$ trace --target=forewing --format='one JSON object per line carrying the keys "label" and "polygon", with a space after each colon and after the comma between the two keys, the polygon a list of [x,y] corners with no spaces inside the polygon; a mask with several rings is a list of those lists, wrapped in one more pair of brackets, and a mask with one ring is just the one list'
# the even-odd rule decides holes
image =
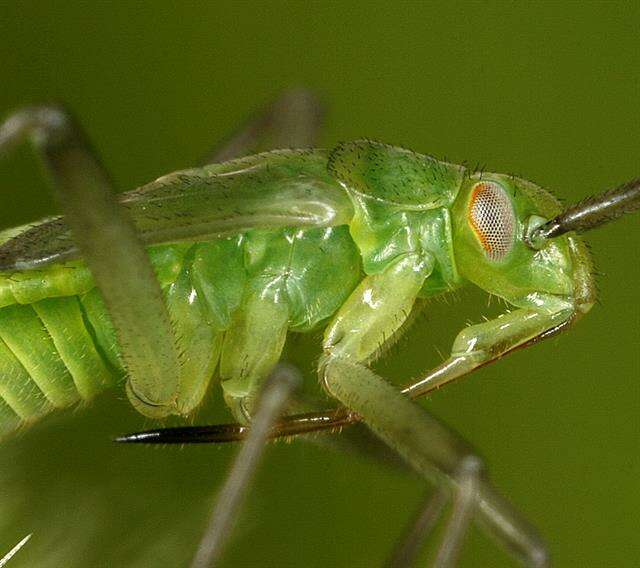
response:
{"label": "forewing", "polygon": [[[138,189],[122,195],[121,204],[132,217],[142,240],[146,245],[184,241],[203,241],[256,228],[301,227],[326,227],[347,223],[353,214],[350,199],[326,171],[326,156],[320,151],[276,151],[199,169],[184,170],[163,177]],[[79,254],[63,218],[57,217],[29,226],[0,245],[0,272],[35,269],[50,264],[77,258]]]}

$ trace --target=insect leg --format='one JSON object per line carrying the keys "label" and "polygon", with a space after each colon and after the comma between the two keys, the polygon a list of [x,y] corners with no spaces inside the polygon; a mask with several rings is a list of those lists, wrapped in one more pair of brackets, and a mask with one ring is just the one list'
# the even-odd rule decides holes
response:
{"label": "insect leg", "polygon": [[[464,527],[470,499],[474,502],[480,518],[491,532],[504,544],[532,566],[546,565],[545,549],[535,531],[491,487],[485,476],[480,479],[477,495],[475,489],[464,499],[465,464],[477,462],[478,458],[468,444],[420,406],[365,366],[403,324],[430,269],[429,259],[415,253],[401,258],[382,272],[365,278],[340,309],[327,329],[323,345],[325,354],[320,367],[320,373],[328,392],[353,413],[360,417],[377,435],[400,454],[410,465],[432,483],[452,489],[459,499],[442,554],[443,559],[456,552]],[[492,332],[491,340],[503,344],[508,329],[512,343],[518,338],[524,340],[537,334],[530,327],[549,324],[545,317],[528,314],[525,319],[516,319],[512,326],[506,326],[509,315],[486,331]],[[461,333],[460,343],[466,338]]]}
{"label": "insect leg", "polygon": [[[561,303],[556,308],[543,311],[523,308],[481,324],[470,326],[460,333],[454,342],[451,357],[421,378],[411,381],[402,389],[402,393],[414,399],[424,396],[452,381],[471,373],[480,367],[493,363],[513,350],[521,348],[559,332],[571,324],[577,309]],[[274,428],[271,434],[272,438],[286,437],[326,430],[335,430],[358,422],[362,418],[356,413],[343,408],[339,408],[284,417]],[[135,434],[120,440],[130,442],[159,443],[185,443],[191,436],[195,442],[221,443],[243,439],[245,433],[235,424],[207,427],[171,429],[166,431],[159,430]],[[368,350],[379,348],[383,340],[375,335]],[[334,334],[336,338],[347,335],[340,331]],[[556,303],[553,298],[547,298],[549,305]]]}
{"label": "insect leg", "polygon": [[398,542],[389,560],[386,565],[387,568],[403,568],[409,566],[413,566],[423,544],[428,536],[433,530],[444,507],[447,501],[448,495],[444,488],[439,488],[431,495],[426,499],[419,509],[418,513],[408,526],[406,532]]}
{"label": "insect leg", "polygon": [[485,365],[494,362],[509,352],[537,341],[562,329],[569,324],[574,313],[574,308],[568,302],[553,308],[551,306],[556,303],[554,298],[540,298],[541,304],[548,301],[549,309],[539,309],[522,308],[483,323],[470,326],[457,335],[453,345],[451,356],[436,368],[431,370],[421,379],[413,382],[405,387],[402,392],[413,398],[422,396]]}
{"label": "insect leg", "polygon": [[282,412],[291,394],[301,383],[300,373],[290,365],[279,364],[264,384],[257,403],[257,410],[250,427],[247,439],[240,450],[229,475],[221,491],[204,535],[192,564],[192,568],[206,568],[215,564],[221,556],[223,549],[231,534],[235,520],[241,508],[265,447],[270,429]]}
{"label": "insect leg", "polygon": [[321,129],[324,112],[319,100],[309,89],[297,88],[284,91],[280,96],[260,111],[245,124],[199,162],[203,165],[234,159],[252,153],[283,148],[301,148],[316,146],[319,130]]}
{"label": "insect leg", "polygon": [[246,422],[253,413],[261,385],[278,362],[286,339],[289,317],[289,307],[287,302],[283,301],[284,293],[278,280],[266,280],[271,284],[267,287],[261,278],[248,283],[239,308],[234,315],[232,325],[225,333],[219,364],[219,373],[226,402],[238,420]]}
{"label": "insect leg", "polygon": [[[464,535],[475,511],[480,481],[481,464],[477,458],[463,460],[460,471],[456,477],[456,486],[454,492],[453,508],[444,536],[433,565],[438,568],[444,568],[448,566],[455,566]],[[447,493],[441,488],[426,500],[418,515],[411,524],[407,533],[401,540],[388,564],[388,568],[401,568],[413,565],[420,551],[421,546],[434,528],[447,500]]]}
{"label": "insect leg", "polygon": [[31,140],[43,159],[53,179],[55,194],[61,205],[76,242],[104,298],[115,326],[129,376],[127,385],[129,397],[140,412],[152,416],[165,416],[171,412],[179,373],[178,358],[170,323],[159,286],[144,248],[140,243],[131,220],[118,204],[109,178],[78,125],[64,108],[57,106],[38,106],[18,110],[0,125],[0,155],[25,140]]}
{"label": "insect leg", "polygon": [[[480,480],[481,463],[477,458],[471,458],[464,461],[461,465],[461,469],[456,479],[452,512],[446,528],[444,537],[440,546],[433,564],[434,568],[444,568],[455,566],[466,531],[475,511]],[[447,500],[447,493],[441,487],[428,499],[417,517],[411,525],[409,531],[396,548],[387,568],[402,568],[413,566],[420,551],[421,546],[435,526]]]}
{"label": "insect leg", "polygon": [[434,562],[434,568],[446,568],[455,566],[469,525],[474,515],[477,502],[479,496],[481,463],[477,458],[467,458],[462,462],[459,473],[456,477],[456,486],[454,494],[452,512],[446,528],[445,534]]}
{"label": "insect leg", "polygon": [[[478,459],[469,445],[441,422],[366,367],[341,358],[337,358],[325,365],[324,374],[325,384],[332,395],[357,413],[377,435],[398,452],[416,471],[438,487],[447,488],[455,493],[462,493],[460,473],[468,461]],[[479,519],[487,531],[515,555],[531,566],[546,566],[548,562],[545,546],[534,528],[518,514],[508,502],[496,492],[486,477],[482,476],[474,500]],[[459,528],[452,531],[451,539],[458,542],[461,536]],[[466,510],[468,501],[458,508]]]}

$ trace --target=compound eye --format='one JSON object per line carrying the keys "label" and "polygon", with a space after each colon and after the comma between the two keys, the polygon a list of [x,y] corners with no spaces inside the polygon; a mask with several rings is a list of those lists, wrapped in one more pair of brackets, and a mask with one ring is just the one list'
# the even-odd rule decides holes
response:
{"label": "compound eye", "polygon": [[493,261],[499,261],[505,258],[512,249],[516,228],[516,218],[511,201],[503,187],[493,181],[477,182],[472,188],[468,212],[469,222],[488,258]]}

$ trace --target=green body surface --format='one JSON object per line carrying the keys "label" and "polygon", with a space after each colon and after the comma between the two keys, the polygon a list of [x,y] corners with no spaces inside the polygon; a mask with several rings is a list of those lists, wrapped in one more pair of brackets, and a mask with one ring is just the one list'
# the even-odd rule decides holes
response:
{"label": "green body surface", "polygon": [[[368,361],[401,327],[417,298],[447,292],[470,281],[519,309],[496,320],[468,328],[455,340],[452,356],[473,365],[529,341],[588,310],[594,299],[589,260],[581,241],[571,236],[557,239],[539,252],[528,248],[523,239],[529,229],[559,212],[558,203],[541,189],[526,181],[495,174],[480,174],[406,150],[367,141],[345,143],[330,151],[277,151],[171,174],[122,197],[148,249],[171,319],[180,357],[180,374],[173,412],[187,416],[201,403],[214,376],[219,376],[227,400],[238,416],[238,402],[249,400],[279,359],[288,333],[326,328],[324,345],[329,377],[332,357]],[[5,433],[52,410],[86,400],[107,387],[122,385],[126,372],[119,354],[118,340],[106,308],[61,219],[57,218],[0,234],[0,244],[9,244],[24,259],[17,270],[0,274],[0,431]],[[473,220],[474,201],[481,192],[493,192],[513,217],[493,251]]]}

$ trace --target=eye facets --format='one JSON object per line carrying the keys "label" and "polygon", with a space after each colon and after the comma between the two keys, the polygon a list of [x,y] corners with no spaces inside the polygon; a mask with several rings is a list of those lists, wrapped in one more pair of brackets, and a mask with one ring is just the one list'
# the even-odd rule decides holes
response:
{"label": "eye facets", "polygon": [[487,181],[475,183],[471,191],[468,214],[469,221],[488,258],[493,261],[499,261],[505,258],[513,246],[516,224],[515,215],[512,204],[504,189],[498,183]]}

